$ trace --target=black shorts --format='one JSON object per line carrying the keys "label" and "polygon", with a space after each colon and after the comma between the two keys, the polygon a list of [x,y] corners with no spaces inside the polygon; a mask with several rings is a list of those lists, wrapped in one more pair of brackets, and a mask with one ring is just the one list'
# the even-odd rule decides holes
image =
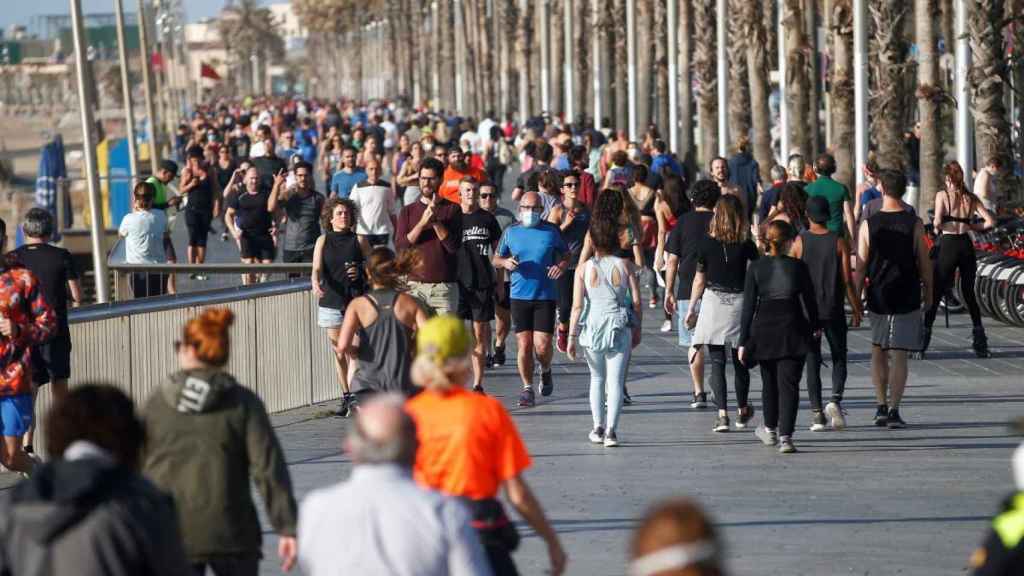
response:
{"label": "black shorts", "polygon": [[511,283],[507,281],[503,283],[503,288],[499,289],[497,294],[495,303],[496,307],[503,309],[508,310],[510,306],[510,301]]}
{"label": "black shorts", "polygon": [[240,240],[240,253],[242,258],[273,261],[276,251],[272,237],[269,233],[263,234],[253,234],[243,231]]}
{"label": "black shorts", "polygon": [[459,295],[458,316],[464,320],[470,320],[476,322],[489,322],[495,318],[495,294],[493,288],[489,289],[477,290],[465,288],[459,285]]}
{"label": "black shorts", "polygon": [[368,234],[364,235],[371,249],[380,246],[387,246],[390,240],[390,236],[387,234]]}
{"label": "black shorts", "polygon": [[188,231],[188,246],[206,247],[207,243],[207,239],[211,230],[212,220],[212,214],[198,211],[185,210],[185,218]]}
{"label": "black shorts", "polygon": [[539,332],[551,334],[554,332],[556,309],[556,302],[551,300],[542,300],[534,301],[511,299],[511,315],[515,333],[527,331]]}
{"label": "black shorts", "polygon": [[66,323],[58,327],[57,335],[47,342],[41,345],[33,347],[31,351],[32,380],[35,385],[40,386],[55,380],[66,380],[70,378],[71,351],[72,347],[70,332]]}
{"label": "black shorts", "polygon": [[139,298],[156,296],[160,296],[166,293],[166,286],[167,276],[156,273],[133,273],[131,276],[131,286],[133,298]]}

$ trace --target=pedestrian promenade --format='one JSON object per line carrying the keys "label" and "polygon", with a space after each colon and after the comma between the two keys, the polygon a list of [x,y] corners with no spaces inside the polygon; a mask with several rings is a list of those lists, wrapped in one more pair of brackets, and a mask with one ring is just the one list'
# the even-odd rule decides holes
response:
{"label": "pedestrian promenade", "polygon": [[[1012,488],[1009,458],[1019,439],[1005,424],[1024,412],[1024,330],[988,323],[994,359],[976,360],[970,350],[970,327],[966,317],[952,316],[950,331],[939,320],[929,360],[913,361],[903,412],[909,426],[906,430],[877,429],[870,424],[875,407],[868,362],[870,333],[866,327],[850,332],[850,377],[847,387],[848,430],[810,433],[805,388],[795,441],[800,453],[784,456],[760,444],[750,431],[712,434],[713,411],[690,410],[690,384],[684,360],[671,335],[656,332],[662,315],[648,309],[643,343],[635,352],[627,387],[636,403],[625,408],[619,431],[621,447],[608,449],[586,442],[591,423],[588,402],[589,375],[584,362],[571,363],[556,353],[555,392],[531,410],[514,407],[520,384],[513,363],[488,373],[485,387],[509,407],[535,461],[526,476],[543,504],[570,557],[568,575],[624,575],[630,534],[647,506],[658,498],[679,494],[694,497],[706,507],[724,536],[730,575],[927,574],[960,574],[1003,496]],[[340,446],[351,421],[326,415],[330,406],[324,405],[277,415],[273,418],[288,458],[297,497],[347,476],[351,466]],[[523,575],[543,573],[548,563],[542,542],[523,527],[525,537],[515,557]],[[266,527],[262,574],[277,574],[275,538]],[[751,396],[760,423],[760,377],[754,369]],[[338,531],[338,551],[345,554],[344,531]],[[825,368],[825,391],[831,385]]]}

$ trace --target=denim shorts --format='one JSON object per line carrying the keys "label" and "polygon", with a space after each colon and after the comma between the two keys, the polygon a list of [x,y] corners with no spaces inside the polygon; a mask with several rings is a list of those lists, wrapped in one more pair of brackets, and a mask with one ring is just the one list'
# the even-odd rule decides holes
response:
{"label": "denim shorts", "polygon": [[[694,330],[688,329],[685,325],[685,320],[689,305],[690,300],[682,300],[677,302],[675,317],[676,315],[678,334],[678,342],[679,346],[687,348],[691,346]],[[698,302],[697,307],[698,315],[700,310],[700,305]]]}
{"label": "denim shorts", "polygon": [[33,399],[31,394],[21,394],[19,395],[0,397],[0,426],[3,436],[20,437],[31,427],[34,417]]}
{"label": "denim shorts", "polygon": [[343,320],[343,311],[336,309],[318,306],[317,317],[317,325],[321,328],[340,328]]}

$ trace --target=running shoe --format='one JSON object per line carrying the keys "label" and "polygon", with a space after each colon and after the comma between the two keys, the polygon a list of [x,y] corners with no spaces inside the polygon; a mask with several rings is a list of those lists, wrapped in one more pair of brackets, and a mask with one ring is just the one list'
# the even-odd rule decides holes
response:
{"label": "running shoe", "polygon": [[567,352],[568,338],[568,330],[563,330],[562,328],[558,328],[557,331],[556,346],[557,350],[563,354]]}
{"label": "running shoe", "polygon": [[473,387],[473,391],[480,394],[484,394],[485,396],[485,392],[484,389],[482,385],[474,385]]}
{"label": "running shoe", "polygon": [[752,406],[747,406],[739,410],[736,425],[735,425],[737,429],[745,429],[753,418],[755,411]]}
{"label": "running shoe", "polygon": [[887,425],[889,429],[901,429],[906,428],[906,423],[902,419],[899,412],[898,408],[893,408],[888,411],[887,420]]}
{"label": "running shoe", "polygon": [[648,304],[650,309],[656,309],[658,306],[658,302],[657,298],[654,298],[650,299],[649,304]]}
{"label": "running shoe", "polygon": [[715,424],[713,428],[713,432],[729,432],[730,421],[728,416],[718,416],[716,419]]}
{"label": "running shoe", "polygon": [[672,329],[672,321],[668,319],[667,319],[665,320],[664,320],[660,328],[660,332],[665,333],[670,332]]}
{"label": "running shoe", "polygon": [[222,234],[221,232],[221,238],[222,242],[227,242],[229,239],[229,235],[227,232],[223,232]]}
{"label": "running shoe", "polygon": [[208,276],[204,274],[198,273],[195,276],[195,280],[202,281],[204,281],[208,280]]}
{"label": "running shoe", "polygon": [[778,452],[784,454],[793,453],[798,452],[789,436],[781,436],[779,439],[779,443]]}
{"label": "running shoe", "polygon": [[486,357],[485,362],[485,366],[488,368],[492,368],[496,366],[494,362],[494,355],[489,353]]}
{"label": "running shoe", "polygon": [[874,425],[878,427],[885,427],[888,422],[888,416],[889,412],[887,406],[883,405],[878,405],[874,419]]}
{"label": "running shoe", "polygon": [[552,394],[554,386],[551,371],[549,370],[546,372],[542,372],[541,375],[542,384],[541,389],[541,395],[545,397],[549,396]]}
{"label": "running shoe", "polygon": [[694,409],[705,409],[708,407],[707,394],[705,391],[700,393],[695,393],[694,398],[690,405]]}
{"label": "running shoe", "polygon": [[504,366],[506,362],[505,347],[503,346],[496,346],[494,350],[493,357],[493,362],[494,366]]}
{"label": "running shoe", "polygon": [[189,279],[192,280],[197,280],[198,278],[198,274],[194,273],[190,273],[189,275]]}
{"label": "running shoe", "polygon": [[619,446],[616,435],[614,431],[608,431],[604,436],[603,443],[604,447],[615,447]]}
{"label": "running shoe", "polygon": [[633,404],[633,401],[625,385],[623,387],[623,404],[628,406]]}
{"label": "running shoe", "polygon": [[25,453],[30,455],[34,454],[34,450],[32,445],[30,443],[29,445],[25,445],[23,449]]}
{"label": "running shoe", "polygon": [[339,408],[336,414],[340,417],[345,418],[350,417],[352,410],[352,401],[353,399],[350,393],[345,393],[340,403]]}
{"label": "running shoe", "polygon": [[520,407],[535,407],[535,394],[532,388],[524,388],[519,398],[518,405]]}
{"label": "running shoe", "polygon": [[831,427],[835,430],[842,430],[846,425],[844,412],[838,401],[832,401],[827,404],[825,408],[825,413],[829,420]]}
{"label": "running shoe", "polygon": [[604,429],[601,427],[596,427],[588,434],[589,441],[594,444],[602,444],[604,440]]}
{"label": "running shoe", "polygon": [[768,446],[775,446],[778,442],[778,436],[776,430],[768,428],[763,425],[756,427],[755,436],[764,444]]}
{"label": "running shoe", "polygon": [[824,431],[826,428],[826,420],[825,416],[823,412],[819,410],[812,411],[812,417],[811,424],[809,430],[815,432],[820,431]]}

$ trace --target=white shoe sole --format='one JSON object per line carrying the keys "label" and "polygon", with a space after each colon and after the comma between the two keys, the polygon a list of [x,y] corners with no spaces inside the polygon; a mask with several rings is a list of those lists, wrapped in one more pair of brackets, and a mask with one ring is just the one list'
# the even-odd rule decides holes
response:
{"label": "white shoe sole", "polygon": [[603,442],[603,438],[599,437],[601,436],[592,435],[588,436],[589,441],[594,444],[602,444]]}
{"label": "white shoe sole", "polygon": [[826,430],[826,426],[823,424],[812,424],[809,428],[810,431],[814,432],[818,432]]}
{"label": "white shoe sole", "polygon": [[603,443],[604,447],[608,447],[609,448],[614,447],[618,447],[619,446],[619,442],[617,440],[613,440],[609,441],[610,440],[605,439]]}
{"label": "white shoe sole", "polygon": [[843,430],[846,426],[845,417],[843,416],[842,411],[837,405],[833,403],[826,404],[825,413],[829,420],[832,428],[835,430]]}
{"label": "white shoe sole", "polygon": [[755,435],[764,445],[769,446],[774,446],[778,443],[777,438],[772,435],[765,429],[760,427],[755,430]]}

